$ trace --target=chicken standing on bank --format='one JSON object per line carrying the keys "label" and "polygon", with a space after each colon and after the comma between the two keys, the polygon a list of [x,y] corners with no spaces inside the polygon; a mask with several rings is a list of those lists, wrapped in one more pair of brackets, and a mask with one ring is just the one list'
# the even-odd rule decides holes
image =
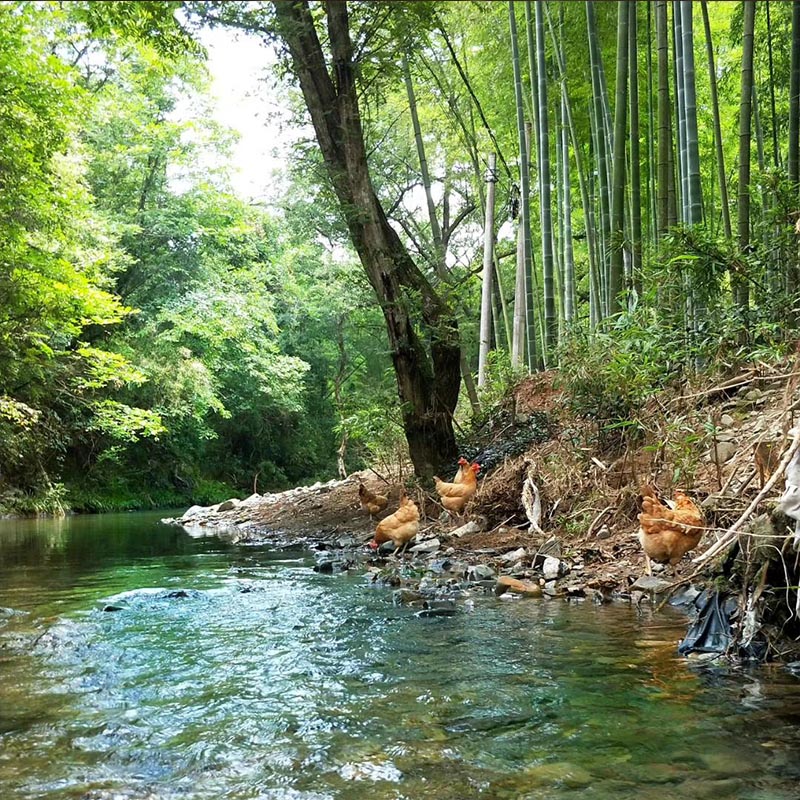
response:
{"label": "chicken standing on bank", "polygon": [[651,561],[672,565],[674,574],[676,565],[684,555],[698,545],[704,530],[704,521],[702,513],[695,503],[683,492],[679,490],[675,492],[673,506],[661,504],[652,487],[645,486],[641,488],[642,502],[642,513],[638,515],[640,526],[638,536],[645,553],[647,575],[652,574]]}
{"label": "chicken standing on bank", "polygon": [[462,513],[467,503],[474,495],[477,489],[477,474],[481,468],[477,462],[472,464],[467,468],[462,464],[461,469],[461,477],[460,481],[448,483],[443,481],[437,477],[434,478],[437,493],[444,508],[453,513]]}
{"label": "chicken standing on bank", "polygon": [[376,494],[367,489],[363,482],[359,481],[359,489],[358,491],[361,508],[367,511],[371,517],[377,514],[388,506],[388,498],[382,495]]}
{"label": "chicken standing on bank", "polygon": [[392,541],[395,545],[395,553],[403,546],[407,545],[416,535],[419,529],[420,512],[416,504],[404,491],[400,498],[400,506],[397,511],[380,521],[377,526],[374,538],[369,543],[369,547],[376,549],[385,542]]}
{"label": "chicken standing on bank", "polygon": [[458,461],[458,470],[452,482],[456,484],[462,483],[465,475],[469,468],[470,463],[467,459],[461,456]]}

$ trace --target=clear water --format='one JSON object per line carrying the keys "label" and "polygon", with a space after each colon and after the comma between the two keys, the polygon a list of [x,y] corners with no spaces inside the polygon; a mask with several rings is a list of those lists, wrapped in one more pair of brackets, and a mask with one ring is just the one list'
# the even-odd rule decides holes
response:
{"label": "clear water", "polygon": [[[0,605],[26,613],[0,619],[0,797],[99,800],[247,799],[524,798],[593,800],[733,798],[795,800],[800,794],[800,681],[780,668],[747,673],[697,668],[676,657],[675,644],[684,629],[680,616],[618,607],[477,598],[474,613],[422,620],[411,609],[392,607],[390,592],[371,587],[361,575],[318,575],[302,553],[275,553],[265,548],[235,547],[158,524],[158,515],[138,514],[0,523]],[[108,603],[124,607],[120,612],[102,611]]]}

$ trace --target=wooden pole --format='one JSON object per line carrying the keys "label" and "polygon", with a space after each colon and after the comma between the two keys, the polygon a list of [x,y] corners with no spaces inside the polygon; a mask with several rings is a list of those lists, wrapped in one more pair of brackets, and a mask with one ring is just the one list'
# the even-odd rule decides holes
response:
{"label": "wooden pole", "polygon": [[491,309],[493,266],[494,220],[495,186],[497,180],[496,165],[496,153],[490,153],[488,161],[488,167],[485,178],[487,185],[485,219],[481,309],[479,350],[478,383],[479,388],[484,385],[486,376],[486,368],[491,338]]}

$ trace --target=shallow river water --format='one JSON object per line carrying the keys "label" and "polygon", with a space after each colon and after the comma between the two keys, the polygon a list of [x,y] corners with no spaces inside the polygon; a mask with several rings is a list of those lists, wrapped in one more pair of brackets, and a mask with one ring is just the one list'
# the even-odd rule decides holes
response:
{"label": "shallow river water", "polygon": [[474,611],[447,618],[418,618],[412,609],[392,606],[390,591],[371,587],[362,575],[318,575],[304,553],[227,545],[214,538],[192,539],[180,529],[162,526],[154,513],[0,522],[0,681],[0,797],[97,800],[250,799],[525,798],[591,800],[741,798],[751,800],[796,800],[800,793],[800,680],[779,667],[745,672],[694,666],[676,656],[675,644],[685,628],[681,616],[615,606],[477,598]]}

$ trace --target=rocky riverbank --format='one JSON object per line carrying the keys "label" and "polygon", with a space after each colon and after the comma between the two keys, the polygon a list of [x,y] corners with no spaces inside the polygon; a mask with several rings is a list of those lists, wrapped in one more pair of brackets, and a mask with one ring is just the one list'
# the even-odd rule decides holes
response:
{"label": "rocky riverbank", "polygon": [[[376,523],[359,505],[358,482],[391,499],[386,514],[396,510],[401,480],[366,471],[341,480],[187,510],[176,522],[193,535],[217,534],[234,542],[308,548],[315,553],[318,571],[333,572],[356,568],[368,570],[373,579],[395,589],[397,601],[417,603],[431,613],[452,613],[458,600],[479,592],[511,599],[536,598],[582,602],[627,602],[635,605],[664,598],[692,602],[705,586],[714,588],[700,598],[707,613],[721,614],[726,622],[713,647],[748,657],[800,658],[794,643],[798,625],[797,561],[789,547],[787,519],[773,510],[785,484],[780,461],[790,444],[788,432],[800,401],[794,367],[757,365],[706,386],[681,386],[676,392],[656,398],[640,413],[637,434],[611,438],[596,422],[570,414],[568,398],[553,384],[553,375],[541,375],[524,382],[510,401],[473,433],[462,454],[483,464],[478,491],[463,518],[455,519],[442,510],[434,493],[405,482],[423,514],[419,533],[406,554],[396,556],[390,543],[374,554],[367,547]],[[684,558],[673,576],[657,566],[653,576],[647,576],[638,537],[639,487],[650,483],[668,496],[680,487],[705,511],[706,531],[697,549]],[[538,498],[535,510],[522,497],[527,482]],[[721,539],[730,543],[711,559],[701,560]]]}

